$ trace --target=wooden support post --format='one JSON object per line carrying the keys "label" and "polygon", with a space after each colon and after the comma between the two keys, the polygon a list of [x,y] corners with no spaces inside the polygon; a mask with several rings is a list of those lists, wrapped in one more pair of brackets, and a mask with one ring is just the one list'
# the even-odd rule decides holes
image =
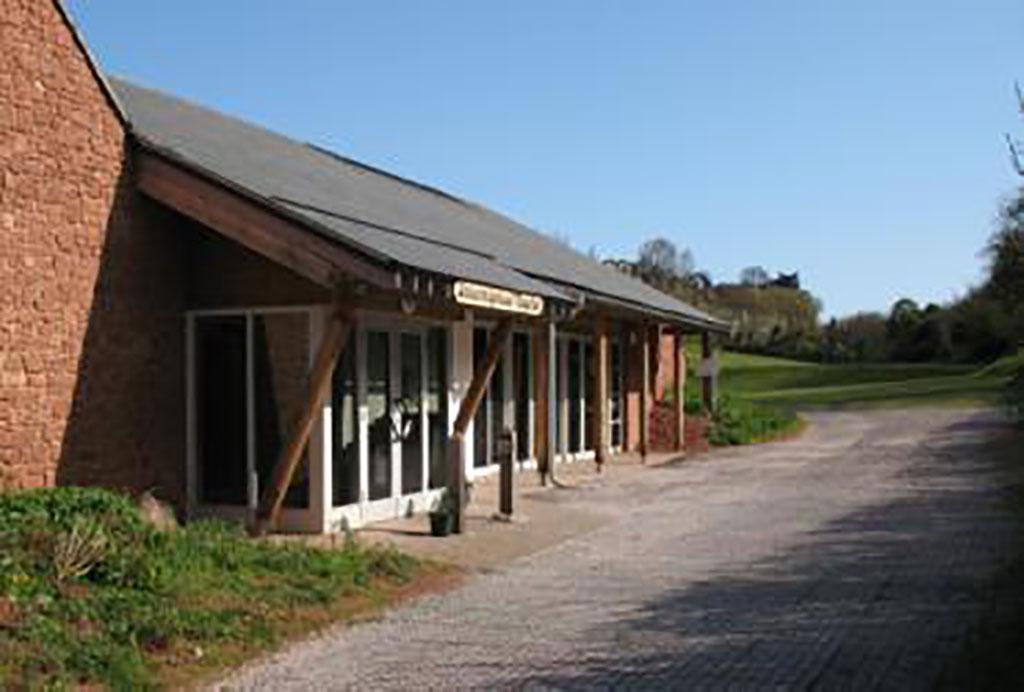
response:
{"label": "wooden support post", "polygon": [[485,393],[499,358],[504,351],[512,333],[512,320],[507,318],[501,322],[491,335],[483,362],[475,366],[473,379],[463,399],[455,421],[450,439],[450,467],[448,492],[452,494],[455,515],[453,529],[455,533],[462,533],[464,529],[465,468],[464,459],[464,442],[466,428],[475,415]]}
{"label": "wooden support post", "polygon": [[546,485],[550,471],[549,448],[549,425],[548,406],[549,372],[550,366],[548,338],[548,323],[542,323],[535,331],[533,342],[534,354],[534,397],[535,401],[534,414],[535,423],[534,428],[534,453],[542,485]]}
{"label": "wooden support post", "polygon": [[324,334],[307,381],[306,395],[301,402],[301,408],[293,419],[295,422],[287,443],[281,451],[273,469],[270,481],[262,493],[250,531],[255,536],[263,535],[276,520],[292,478],[308,442],[311,431],[319,414],[330,383],[335,366],[352,332],[352,322],[350,317],[340,312],[335,312]]}
{"label": "wooden support post", "polygon": [[499,514],[505,518],[511,518],[513,514],[513,475],[514,437],[512,430],[506,427],[500,435],[496,447],[496,455],[499,466]]}
{"label": "wooden support post", "polygon": [[687,372],[686,368],[685,335],[680,331],[676,331],[674,336],[675,342],[675,364],[674,375],[675,397],[675,411],[677,438],[676,450],[681,451],[685,449],[685,388]]}
{"label": "wooden support post", "polygon": [[702,375],[702,385],[703,403],[706,411],[710,413],[715,412],[717,396],[716,391],[716,374],[710,371],[712,361],[713,351],[710,332],[706,331],[702,333],[702,356],[703,360],[702,367],[704,371]]}
{"label": "wooden support post", "polygon": [[598,473],[602,470],[603,466],[607,459],[609,445],[608,386],[609,381],[608,364],[608,350],[607,321],[602,317],[598,317],[595,321],[594,329],[593,368],[596,390],[592,395],[594,397],[592,411],[593,419],[591,423],[594,431],[595,457]]}
{"label": "wooden support post", "polygon": [[650,327],[645,324],[641,330],[640,347],[642,351],[642,366],[641,370],[642,380],[640,396],[640,450],[642,462],[645,462],[649,451],[650,420],[652,400],[651,392],[650,333]]}

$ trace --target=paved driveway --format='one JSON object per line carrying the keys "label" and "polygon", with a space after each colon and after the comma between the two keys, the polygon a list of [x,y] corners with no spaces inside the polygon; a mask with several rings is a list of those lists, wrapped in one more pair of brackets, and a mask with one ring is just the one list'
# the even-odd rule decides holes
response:
{"label": "paved driveway", "polygon": [[1004,425],[994,413],[925,411],[814,415],[811,431],[799,441],[714,454],[701,461],[634,474],[628,481],[552,496],[551,502],[619,504],[622,516],[608,525],[473,579],[463,588],[392,612],[379,622],[334,631],[240,672],[228,685],[271,689],[324,688],[667,686],[688,687],[927,687],[941,674],[944,662],[958,652],[971,625],[989,604],[989,579],[1014,551],[1017,525],[1006,504],[1011,484],[996,456],[1013,454]]}

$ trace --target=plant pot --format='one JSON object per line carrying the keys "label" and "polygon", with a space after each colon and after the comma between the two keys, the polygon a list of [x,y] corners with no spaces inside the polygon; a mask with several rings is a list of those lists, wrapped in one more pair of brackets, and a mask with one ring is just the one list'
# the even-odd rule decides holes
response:
{"label": "plant pot", "polygon": [[430,515],[431,532],[432,536],[440,537],[449,536],[452,532],[454,518],[451,513],[444,512],[438,513],[432,512]]}

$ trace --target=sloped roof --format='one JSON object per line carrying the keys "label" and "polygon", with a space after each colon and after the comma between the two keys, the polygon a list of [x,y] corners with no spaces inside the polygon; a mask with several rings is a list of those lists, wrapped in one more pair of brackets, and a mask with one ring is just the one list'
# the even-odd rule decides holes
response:
{"label": "sloped roof", "polygon": [[723,322],[614,269],[599,264],[568,247],[493,211],[443,192],[177,98],[116,79],[110,81],[141,144],[201,172],[231,183],[270,205],[309,222],[310,227],[379,260],[455,277],[566,300],[576,293],[592,300],[605,300],[684,323],[721,329]]}

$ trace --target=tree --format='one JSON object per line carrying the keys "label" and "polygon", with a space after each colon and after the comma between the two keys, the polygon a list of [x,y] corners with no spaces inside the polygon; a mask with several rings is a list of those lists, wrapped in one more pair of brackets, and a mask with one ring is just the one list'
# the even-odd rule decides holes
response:
{"label": "tree", "polygon": [[766,269],[761,266],[750,266],[742,270],[740,274],[740,283],[745,286],[756,287],[758,288],[763,287],[769,283],[770,278]]}
{"label": "tree", "polygon": [[1024,190],[1018,196],[1005,204],[1000,213],[998,230],[990,239],[985,251],[988,261],[989,276],[986,285],[986,293],[1012,311],[1024,303]]}
{"label": "tree", "polygon": [[[1024,143],[1014,138],[1009,134],[1005,134],[1005,138],[1010,152],[1011,163],[1018,175],[1024,178],[1024,155],[1022,155],[1022,149],[1024,149]],[[1022,119],[1024,119],[1024,95],[1018,82],[1015,86],[1015,92],[1018,112]]]}
{"label": "tree", "polygon": [[659,237],[643,242],[638,251],[638,263],[642,271],[661,279],[675,277],[678,265],[678,251],[674,243],[664,237]]}

